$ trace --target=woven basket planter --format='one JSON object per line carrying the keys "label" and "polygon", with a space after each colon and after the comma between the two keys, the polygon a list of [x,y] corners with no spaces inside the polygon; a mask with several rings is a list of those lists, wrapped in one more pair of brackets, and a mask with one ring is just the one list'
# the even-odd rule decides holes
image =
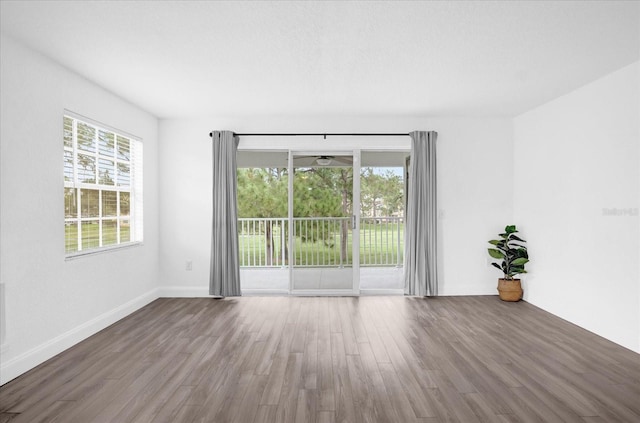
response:
{"label": "woven basket planter", "polygon": [[513,302],[518,301],[522,298],[523,292],[520,279],[506,280],[508,279],[499,279],[498,287],[499,295],[500,299],[504,301],[509,301]]}

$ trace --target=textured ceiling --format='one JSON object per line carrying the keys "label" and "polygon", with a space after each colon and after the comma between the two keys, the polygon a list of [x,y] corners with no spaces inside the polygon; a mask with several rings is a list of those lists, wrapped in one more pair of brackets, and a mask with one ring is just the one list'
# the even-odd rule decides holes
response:
{"label": "textured ceiling", "polygon": [[540,2],[324,2],[50,1],[1,1],[1,31],[161,118],[208,116],[323,115],[419,115],[514,116],[640,59],[640,3],[632,1]]}

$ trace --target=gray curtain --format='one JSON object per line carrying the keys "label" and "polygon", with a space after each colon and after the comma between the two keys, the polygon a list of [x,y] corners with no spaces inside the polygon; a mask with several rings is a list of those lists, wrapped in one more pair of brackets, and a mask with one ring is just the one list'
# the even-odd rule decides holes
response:
{"label": "gray curtain", "polygon": [[212,135],[213,167],[213,208],[210,281],[209,294],[215,296],[241,296],[238,253],[237,209],[237,183],[236,172],[237,166],[236,157],[238,138],[230,131],[213,131]]}
{"label": "gray curtain", "polygon": [[436,146],[437,132],[416,131],[411,133],[412,145],[408,181],[408,195],[406,211],[404,276],[405,280],[405,294],[419,296],[438,296],[437,269],[437,226],[436,155]]}

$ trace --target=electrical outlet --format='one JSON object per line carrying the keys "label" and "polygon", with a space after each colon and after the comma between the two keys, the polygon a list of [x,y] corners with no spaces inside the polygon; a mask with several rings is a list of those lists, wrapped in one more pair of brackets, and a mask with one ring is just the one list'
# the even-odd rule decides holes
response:
{"label": "electrical outlet", "polygon": [[185,270],[190,271],[192,270],[192,260],[187,260],[185,263]]}

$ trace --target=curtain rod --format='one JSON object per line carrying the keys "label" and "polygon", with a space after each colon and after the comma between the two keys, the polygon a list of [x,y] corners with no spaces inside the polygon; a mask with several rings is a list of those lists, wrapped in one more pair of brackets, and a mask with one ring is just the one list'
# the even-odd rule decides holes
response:
{"label": "curtain rod", "polygon": [[[244,136],[257,136],[261,137],[266,136],[323,136],[325,140],[327,136],[408,136],[411,134],[405,133],[234,133],[234,135],[239,137]],[[212,137],[213,136],[213,132],[210,132],[209,136]]]}

